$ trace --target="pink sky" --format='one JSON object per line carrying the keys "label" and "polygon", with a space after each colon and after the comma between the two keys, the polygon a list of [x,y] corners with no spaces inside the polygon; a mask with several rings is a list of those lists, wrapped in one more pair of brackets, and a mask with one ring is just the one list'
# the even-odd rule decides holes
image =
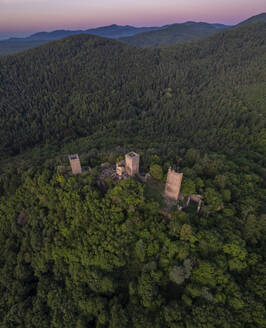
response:
{"label": "pink sky", "polygon": [[40,31],[49,31],[57,29],[85,29],[100,26],[113,24],[143,26],[162,25],[187,21],[187,20],[211,22],[217,22],[227,24],[235,24],[249,17],[266,11],[266,0],[152,0],[54,0],[0,0],[0,37],[17,36],[22,36],[31,34]]}

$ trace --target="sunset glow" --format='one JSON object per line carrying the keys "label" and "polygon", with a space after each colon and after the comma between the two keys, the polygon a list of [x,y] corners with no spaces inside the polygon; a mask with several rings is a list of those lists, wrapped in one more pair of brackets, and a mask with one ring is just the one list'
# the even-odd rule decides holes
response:
{"label": "sunset glow", "polygon": [[24,36],[39,31],[48,31],[58,29],[86,29],[94,27],[113,24],[143,26],[161,25],[182,22],[189,20],[211,22],[217,22],[227,24],[235,24],[249,17],[266,11],[266,5],[265,0],[198,0],[146,0],[142,1],[138,0],[133,1],[119,0],[0,0],[0,37],[15,36]]}

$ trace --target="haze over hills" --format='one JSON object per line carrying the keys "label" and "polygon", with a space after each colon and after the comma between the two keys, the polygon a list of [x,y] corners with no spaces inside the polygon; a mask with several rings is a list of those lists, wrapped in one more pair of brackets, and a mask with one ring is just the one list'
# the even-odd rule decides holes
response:
{"label": "haze over hills", "polygon": [[[72,31],[70,30],[58,30],[50,32],[39,32],[25,38],[11,38],[6,40],[0,41],[0,55],[3,55],[29,49],[40,45],[72,35],[83,34],[91,34],[115,39],[122,38],[130,38],[128,39],[122,39],[123,42],[131,43],[130,37],[140,33],[159,30],[163,30],[169,27],[168,25],[159,27],[137,27],[126,25],[128,26],[120,26],[113,24],[115,25],[106,26],[93,29]],[[221,24],[206,24],[205,28],[199,24],[198,25],[194,22],[187,22],[182,24],[178,24],[180,27],[180,34],[175,38],[168,37],[174,42],[176,41],[182,41],[187,39],[191,39],[208,35],[219,29],[227,28],[228,26]],[[132,43],[135,43],[133,38]],[[171,35],[171,28],[169,32]]]}
{"label": "haze over hills", "polygon": [[[120,26],[115,24],[98,28],[85,30],[58,30],[50,32],[39,32],[25,38],[11,38],[6,40],[0,41],[0,55],[10,54],[29,49],[46,43],[51,41],[60,39],[71,35],[82,34],[91,34],[110,38],[119,39],[123,42],[133,45],[146,47],[151,46],[163,46],[195,39],[205,37],[222,29],[232,27],[222,24],[211,24],[202,22],[200,23],[190,21],[185,23],[168,25],[157,27],[136,27],[128,25],[124,26]],[[239,24],[248,24],[256,22],[265,21],[265,13],[253,17]]]}
{"label": "haze over hills", "polygon": [[125,26],[114,25],[105,26],[97,28],[85,30],[58,30],[50,32],[42,32],[36,33],[28,37],[22,38],[11,38],[0,42],[0,54],[6,54],[13,53],[35,47],[39,45],[44,44],[48,42],[60,39],[71,35],[84,34],[89,34],[116,39],[122,37],[129,37],[139,33],[161,29],[162,29],[168,26],[156,27],[136,27],[127,25]]}
{"label": "haze over hills", "polygon": [[157,46],[164,46],[174,44],[179,42],[188,41],[208,36],[222,29],[228,28],[229,27],[221,24],[198,23],[192,22],[181,24],[175,24],[168,27],[162,30],[141,33],[131,37],[126,37],[120,38],[120,40],[129,44],[136,46],[146,47]]}
{"label": "haze over hills", "polygon": [[[219,24],[212,24],[202,23],[188,22],[184,24],[175,24],[170,26],[165,29],[156,31],[151,31],[138,34],[131,37],[123,37],[119,40],[135,46],[147,47],[156,46],[164,46],[174,44],[178,42],[193,40],[199,38],[205,37],[212,34],[217,32],[217,30],[222,29],[229,28],[230,26]],[[266,13],[263,13],[252,17],[236,25],[236,26],[240,26],[260,22],[266,22]]]}
{"label": "haze over hills", "polygon": [[160,27],[136,27],[128,25],[124,26],[120,26],[115,24],[111,25],[92,29],[72,31],[70,30],[60,30],[49,32],[42,32],[36,33],[25,39],[30,40],[57,40],[71,35],[80,34],[89,34],[116,39],[125,36],[131,36],[143,32],[166,28],[164,26]]}

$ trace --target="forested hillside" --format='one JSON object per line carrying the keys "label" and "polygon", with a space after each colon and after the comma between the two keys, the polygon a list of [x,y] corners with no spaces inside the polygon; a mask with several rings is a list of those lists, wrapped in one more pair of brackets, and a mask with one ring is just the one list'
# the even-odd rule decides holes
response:
{"label": "forested hillside", "polygon": [[[266,234],[266,76],[266,23],[259,23],[220,32],[206,39],[160,49],[135,48],[117,41],[86,35],[74,36],[16,55],[0,58],[0,328],[44,328],[144,328],[262,328],[266,326],[265,296],[266,274],[265,258]],[[145,183],[133,178],[121,181],[106,178],[101,185],[98,179],[102,163],[115,163],[127,152],[132,150],[140,154],[142,172],[150,172],[150,183]],[[167,208],[158,187],[165,184],[167,171],[170,166],[184,173],[181,192],[186,197],[192,194],[202,194],[203,203],[199,214],[193,205],[180,211],[175,207]],[[71,175],[60,166],[68,166],[66,155],[70,153],[79,153],[84,171],[79,177]]]}
{"label": "forested hillside", "polygon": [[0,103],[0,154],[15,154],[42,143],[62,144],[67,141],[82,137],[95,135],[116,136],[122,141],[135,137],[151,138],[155,140],[177,142],[180,146],[191,145],[201,149],[231,153],[252,147],[258,151],[265,151],[265,38],[266,24],[262,23],[219,33],[205,40],[163,49],[139,49],[130,47],[116,41],[85,35],[67,38],[15,56],[1,58]]}
{"label": "forested hillside", "polygon": [[[214,25],[206,23],[200,23],[190,22],[192,23],[174,24],[165,29],[154,31],[144,32],[134,36],[128,37],[124,37],[120,38],[121,41],[131,45],[143,47],[154,47],[172,45],[181,42],[193,40],[205,37],[209,35],[213,34],[217,32],[222,28],[221,25],[218,28]],[[226,26],[222,27],[226,29]]]}
{"label": "forested hillside", "polygon": [[[158,327],[202,328],[207,327],[265,327],[265,244],[266,240],[265,185],[258,164],[239,161],[238,164],[219,156],[202,156],[196,151],[190,150],[186,155],[182,169],[187,179],[183,186],[183,193],[189,187],[198,191],[204,187],[204,206],[199,216],[195,210],[163,214],[158,203],[146,193],[145,186],[133,180],[126,180],[111,186],[103,196],[96,183],[97,169],[76,178],[56,172],[54,167],[32,168],[20,174],[15,171],[1,181],[2,194],[0,208],[0,290],[1,294],[0,309],[0,323],[2,328],[25,327],[29,328],[110,327]],[[222,211],[216,211],[222,202],[224,207]]]}
{"label": "forested hillside", "polygon": [[246,20],[245,20],[239,24],[238,24],[239,26],[244,25],[255,23],[262,22],[266,22],[266,13],[264,13],[266,12],[262,13],[258,15],[253,16],[249,18]]}

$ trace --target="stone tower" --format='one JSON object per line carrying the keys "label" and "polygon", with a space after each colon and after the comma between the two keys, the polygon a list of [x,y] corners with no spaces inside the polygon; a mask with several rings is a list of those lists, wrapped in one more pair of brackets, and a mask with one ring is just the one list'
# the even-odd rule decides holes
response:
{"label": "stone tower", "polygon": [[76,175],[77,174],[81,174],[82,172],[82,170],[79,157],[78,154],[73,154],[75,155],[70,155],[68,156],[72,171],[72,174]]}
{"label": "stone tower", "polygon": [[167,179],[165,187],[165,196],[169,198],[173,199],[177,201],[179,197],[183,175],[183,173],[178,173],[173,170],[170,167],[168,171]]}
{"label": "stone tower", "polygon": [[125,155],[126,168],[126,172],[129,176],[133,176],[139,173],[139,163],[140,157],[137,153],[133,152],[131,152]]}

